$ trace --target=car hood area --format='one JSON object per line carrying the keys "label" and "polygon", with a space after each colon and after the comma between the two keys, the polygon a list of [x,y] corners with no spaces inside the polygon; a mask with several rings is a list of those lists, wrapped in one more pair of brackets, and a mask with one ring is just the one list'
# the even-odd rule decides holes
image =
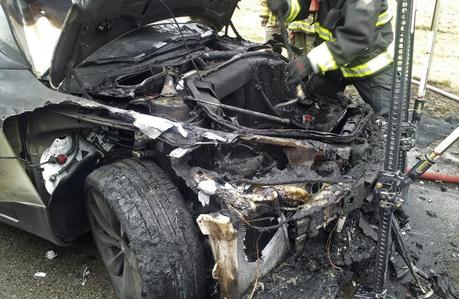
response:
{"label": "car hood area", "polygon": [[69,62],[72,67],[77,65],[99,48],[120,36],[137,28],[154,22],[175,17],[189,16],[207,19],[217,29],[229,23],[237,2],[236,0],[213,1],[209,0],[184,1],[176,0],[170,0],[152,1],[148,0],[128,1],[96,1],[83,1],[72,6],[65,22],[61,36],[57,44],[51,66],[51,82],[56,85],[65,78],[65,68],[69,66]]}
{"label": "car hood area", "polygon": [[31,62],[36,75],[42,75],[50,69],[50,76],[52,84],[57,85],[65,78],[65,72],[82,62],[87,57],[106,44],[128,32],[148,24],[167,19],[182,17],[191,17],[201,19],[215,29],[219,29],[228,24],[236,7],[238,0],[224,0],[220,1],[204,0],[183,1],[177,0],[140,0],[132,1],[116,0],[104,1],[94,0],[84,1],[80,0],[72,1],[68,0],[60,1],[38,0],[33,1],[17,0],[2,0],[1,3],[6,13],[9,17],[13,33],[25,55]]}

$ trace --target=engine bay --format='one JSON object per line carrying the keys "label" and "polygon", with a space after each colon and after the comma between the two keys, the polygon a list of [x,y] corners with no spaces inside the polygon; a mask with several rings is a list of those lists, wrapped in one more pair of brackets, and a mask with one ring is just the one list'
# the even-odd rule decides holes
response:
{"label": "engine bay", "polygon": [[[220,36],[204,25],[196,23],[186,23],[181,25],[183,39],[174,24],[161,24],[149,26],[114,41],[89,57],[61,86],[67,93],[87,95],[95,100],[118,107],[206,128],[216,126],[225,131],[250,131],[258,134],[269,135],[307,137],[322,136],[340,141],[338,136],[353,136],[359,126],[359,122],[368,114],[368,108],[349,105],[351,101],[344,96],[333,99],[312,95],[299,103],[293,92],[289,93],[285,81],[284,67],[287,60],[269,45],[261,45],[224,36]],[[340,138],[347,141],[350,137]],[[154,41],[147,45],[147,41]]]}
{"label": "engine bay", "polygon": [[166,119],[199,128],[249,136],[235,144],[214,146],[202,144],[195,157],[206,157],[190,163],[211,170],[217,170],[230,181],[243,180],[265,182],[260,176],[276,177],[278,183],[288,182],[291,176],[310,181],[339,182],[354,167],[371,156],[371,135],[376,133],[367,125],[375,122],[376,117],[367,105],[343,95],[332,98],[318,94],[307,94],[305,99],[299,100],[286,85],[284,69],[286,61],[275,46],[258,44],[217,34],[207,26],[197,23],[182,23],[180,32],[174,24],[162,23],[145,27],[120,38],[102,48],[87,59],[60,87],[69,93],[79,94],[108,105]]}

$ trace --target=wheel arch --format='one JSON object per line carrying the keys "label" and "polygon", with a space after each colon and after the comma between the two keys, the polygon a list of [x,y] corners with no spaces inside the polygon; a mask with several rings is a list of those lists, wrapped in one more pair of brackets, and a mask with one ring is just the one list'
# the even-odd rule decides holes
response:
{"label": "wheel arch", "polygon": [[[62,246],[70,245],[79,237],[89,231],[88,225],[82,199],[84,179],[94,170],[98,167],[101,156],[94,154],[86,157],[81,161],[64,177],[51,195],[45,190],[40,172],[26,166],[15,160],[6,160],[10,163],[16,163],[22,171],[24,180],[30,181],[30,187],[36,195],[36,201],[40,204],[21,204],[24,200],[20,198],[13,198],[10,203],[1,204],[15,213],[11,221],[0,218],[3,222],[44,238],[55,244]],[[37,164],[44,149],[48,147],[50,142],[59,136],[65,135],[68,131],[82,130],[88,128],[90,124],[68,117],[60,115],[45,107],[29,112],[9,117],[1,125],[1,132],[4,132],[4,139],[11,147],[7,155],[21,157],[28,156],[32,164]]]}
{"label": "wheel arch", "polygon": [[84,190],[84,182],[87,176],[99,167],[101,156],[98,152],[88,156],[77,164],[75,168],[62,180],[54,191],[48,206],[49,214],[49,220],[56,237],[64,243],[71,243],[81,236],[89,231],[89,226],[83,202]]}

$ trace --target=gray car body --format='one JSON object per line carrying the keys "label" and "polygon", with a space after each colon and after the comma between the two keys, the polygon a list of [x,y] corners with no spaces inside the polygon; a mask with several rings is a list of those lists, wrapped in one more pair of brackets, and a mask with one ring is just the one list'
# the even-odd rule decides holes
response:
{"label": "gray car body", "polygon": [[[170,135],[179,134],[179,130],[170,130],[175,127],[181,130],[201,130],[197,128],[182,129],[182,125],[162,118],[139,116],[137,113],[108,106],[83,98],[59,92],[49,87],[48,81],[37,78],[19,43],[14,42],[16,47],[0,42],[0,157],[20,157],[20,135],[25,133],[18,128],[17,118],[41,108],[44,116],[51,112],[51,120],[47,124],[43,117],[41,124],[44,128],[39,134],[49,130],[57,130],[61,127],[67,127],[78,122],[74,119],[63,117],[59,124],[59,117],[52,112],[52,107],[58,105],[106,110],[109,116],[105,119],[94,119],[87,122],[112,124],[130,130],[140,131],[150,138],[155,139],[167,130]],[[59,202],[65,200],[69,193],[59,191],[67,188],[59,188],[49,197],[38,191],[26,166],[20,160],[0,159],[0,221],[40,236],[58,245],[67,245],[80,235],[88,230],[87,224],[78,217],[72,217],[75,211],[70,207],[62,209]],[[82,40],[69,32],[82,29],[91,30],[97,23],[84,23],[96,13],[104,20],[119,18],[119,11],[123,11],[123,19],[132,20],[139,18],[139,7],[145,7],[150,1],[115,1],[84,1],[71,5],[59,44],[52,61],[53,66],[51,73],[60,80],[64,78],[62,65],[67,65],[68,57],[62,53],[75,53],[71,50],[79,45],[86,49],[88,44],[93,45],[90,50],[80,54],[73,63],[80,62],[99,48],[113,39],[127,32],[144,25],[167,17],[166,10],[150,7],[143,11],[144,17],[141,22],[131,22],[124,26],[118,21],[102,39],[100,33]],[[178,16],[194,14],[209,19],[218,27],[229,21],[237,1],[228,1],[219,4],[218,9],[210,8],[208,1],[166,1]],[[62,228],[56,229],[70,217],[77,222],[63,226],[81,227],[73,230],[70,236],[62,237]],[[236,136],[216,132],[215,138],[231,142]],[[8,11],[16,1],[1,1],[4,11]],[[11,24],[5,17],[2,21],[2,30],[10,30],[4,27]],[[82,215],[82,202],[75,213]],[[196,142],[190,138],[190,144]],[[105,6],[111,9],[101,9]],[[100,15],[102,10],[106,15]],[[58,79],[53,82],[59,84]],[[61,184],[66,185],[64,180]],[[98,42],[94,43],[95,38]]]}

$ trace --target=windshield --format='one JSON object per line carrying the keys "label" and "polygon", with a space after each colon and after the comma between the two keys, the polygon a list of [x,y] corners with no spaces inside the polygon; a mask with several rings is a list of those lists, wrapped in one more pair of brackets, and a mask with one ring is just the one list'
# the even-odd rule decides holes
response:
{"label": "windshield", "polygon": [[52,56],[66,16],[73,0],[2,0],[5,11],[9,17],[13,32],[22,50],[30,62],[36,75],[40,76],[50,68]]}
{"label": "windshield", "polygon": [[23,58],[18,48],[17,47],[16,42],[13,37],[7,19],[1,6],[0,7],[0,52],[2,53],[14,61],[19,62],[17,61],[23,62]]}

